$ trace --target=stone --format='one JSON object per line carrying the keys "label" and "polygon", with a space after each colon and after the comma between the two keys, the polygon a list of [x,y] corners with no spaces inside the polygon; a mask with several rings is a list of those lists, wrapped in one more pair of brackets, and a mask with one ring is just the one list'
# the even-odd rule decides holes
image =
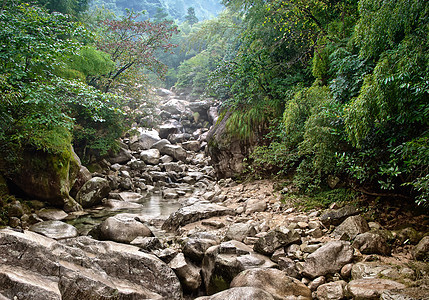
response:
{"label": "stone", "polygon": [[425,261],[429,259],[429,236],[424,236],[415,247],[412,252],[413,256],[414,259],[418,260]]}
{"label": "stone", "polygon": [[279,226],[273,230],[271,230],[264,236],[259,238],[258,242],[254,246],[255,251],[265,255],[272,255],[275,251],[277,249],[300,241],[301,238],[297,231],[283,226]]}
{"label": "stone", "polygon": [[185,291],[191,293],[197,291],[201,284],[202,280],[200,272],[200,268],[191,263],[192,262],[187,261],[183,253],[179,253],[170,261],[168,265],[172,268],[178,277]]}
{"label": "stone", "polygon": [[339,209],[331,209],[326,211],[320,216],[320,220],[324,225],[328,227],[328,226],[332,225],[336,226],[340,224],[347,218],[354,215],[357,215],[359,212],[355,207],[350,205],[347,205]]}
{"label": "stone", "polygon": [[151,149],[156,149],[160,150],[161,149],[166,145],[171,144],[167,139],[161,139],[161,140],[157,142],[152,145]]}
{"label": "stone", "polygon": [[205,296],[196,298],[195,300],[237,300],[241,299],[264,300],[274,300],[273,296],[260,288],[248,287],[235,287],[222,291],[211,296]]}
{"label": "stone", "polygon": [[160,150],[159,148],[160,153],[164,155],[168,155],[172,157],[176,160],[178,161],[187,162],[187,153],[181,146],[177,145],[165,144]]}
{"label": "stone", "polygon": [[111,164],[115,164],[117,163],[123,165],[121,164],[125,164],[130,161],[133,157],[130,151],[121,147],[117,153],[112,153],[107,159]]}
{"label": "stone", "polygon": [[76,199],[82,207],[87,208],[99,204],[101,204],[101,200],[107,196],[111,190],[109,183],[106,179],[99,177],[94,177],[86,182],[77,194]]}
{"label": "stone", "polygon": [[183,207],[169,216],[162,226],[162,229],[168,231],[176,231],[179,227],[201,220],[206,219],[217,216],[233,215],[235,214],[234,210],[226,207],[211,203],[202,202],[198,202],[191,205]]}
{"label": "stone", "polygon": [[252,198],[246,201],[245,212],[247,214],[251,214],[257,212],[262,212],[266,210],[267,206],[267,205],[266,201],[259,199],[254,199]]}
{"label": "stone", "polygon": [[139,248],[144,250],[147,251],[153,251],[162,248],[162,246],[160,240],[156,237],[145,237],[139,236],[130,242],[131,246],[132,245],[138,246]]}
{"label": "stone", "polygon": [[302,272],[304,275],[310,278],[315,278],[320,276],[324,276],[329,274],[333,274],[339,272],[343,266],[351,262],[353,258],[353,249],[348,242],[342,241],[332,241],[327,243],[311,254],[309,254],[305,260],[304,268]]}
{"label": "stone", "polygon": [[69,224],[59,221],[52,220],[50,221],[46,221],[35,224],[30,226],[29,230],[57,240],[69,238],[78,236],[78,232],[76,228]]}
{"label": "stone", "polygon": [[298,278],[299,274],[298,270],[297,269],[296,264],[292,259],[285,257],[280,257],[277,262],[279,266],[279,268],[289,276],[294,278]]}
{"label": "stone", "polygon": [[316,291],[318,287],[326,282],[326,278],[324,276],[320,276],[316,278],[313,281],[308,284],[308,288],[312,291]]}
{"label": "stone", "polygon": [[64,210],[53,208],[43,208],[36,212],[37,216],[46,221],[47,220],[56,220],[60,221],[66,218],[67,218],[68,214],[63,211]]}
{"label": "stone", "polygon": [[189,151],[196,152],[198,152],[199,151],[201,147],[201,143],[198,141],[186,141],[188,142],[183,142],[182,145],[183,148]]}
{"label": "stone", "polygon": [[[394,265],[385,264],[378,262],[359,262],[354,264],[351,270],[351,276],[353,280],[368,278],[375,278],[382,277],[388,279],[394,280],[401,279],[407,276],[403,276],[400,271],[402,269]],[[413,274],[411,274],[407,277],[413,277]]]}
{"label": "stone", "polygon": [[178,124],[171,123],[167,123],[159,126],[159,135],[161,139],[167,139],[169,135],[179,133],[180,131],[181,126]]}
{"label": "stone", "polygon": [[128,243],[132,242],[135,238],[139,237],[149,237],[153,236],[152,231],[144,224],[137,220],[133,215],[125,214],[118,214],[105,220],[99,225],[100,233],[100,240],[109,240],[124,243]]}
{"label": "stone", "polygon": [[225,239],[228,240],[236,240],[242,242],[245,238],[250,236],[251,237],[255,236],[257,232],[256,231],[255,227],[251,224],[245,223],[233,223],[228,229],[225,235]]}
{"label": "stone", "polygon": [[342,281],[337,281],[323,284],[318,287],[316,292],[318,300],[340,300],[345,298],[345,291],[344,291],[347,284],[345,281],[341,280]]}
{"label": "stone", "polygon": [[352,240],[359,234],[364,233],[370,230],[368,225],[364,218],[362,216],[358,215],[357,216],[353,216],[349,217],[337,227],[334,231],[332,235],[336,238],[351,240]]}
{"label": "stone", "polygon": [[392,280],[376,278],[369,278],[363,279],[353,280],[347,284],[346,289],[346,295],[349,297],[353,297],[353,299],[379,299],[382,293],[387,290],[400,289],[404,289],[405,285]]}
{"label": "stone", "polygon": [[201,263],[204,257],[204,255],[208,248],[209,248],[218,244],[216,240],[204,238],[191,238],[186,241],[186,242],[183,247],[183,252],[186,257],[193,261],[197,263]]}
{"label": "stone", "polygon": [[421,300],[425,299],[425,300],[429,299],[429,288],[426,286],[422,286],[418,287],[411,287],[403,289],[399,289],[385,290],[382,294],[381,293],[380,300]]}
{"label": "stone", "polygon": [[140,159],[146,163],[149,164],[155,165],[159,163],[160,157],[161,157],[160,152],[158,149],[150,149],[146,150],[142,150],[140,153]]}
{"label": "stone", "polygon": [[120,191],[119,196],[122,201],[129,202],[139,202],[144,198],[141,194],[133,192],[121,192]]}
{"label": "stone", "polygon": [[349,264],[347,264],[341,268],[340,273],[341,277],[345,279],[347,279],[351,277],[351,273],[353,266],[353,264],[351,263]]}
{"label": "stone", "polygon": [[390,255],[391,251],[391,247],[388,244],[386,240],[382,235],[375,233],[370,232],[366,232],[361,234],[357,235],[353,243],[352,242],[352,247],[358,249],[361,253],[366,254],[373,254]]}
{"label": "stone", "polygon": [[133,151],[147,150],[151,148],[155,143],[161,140],[157,131],[155,130],[148,130],[141,132],[141,133],[138,138],[138,140],[130,145],[130,149]]}
{"label": "stone", "polygon": [[252,268],[244,271],[238,274],[232,281],[230,285],[231,288],[238,287],[253,287],[260,288],[271,294],[276,300],[286,299],[289,297],[296,297],[300,299],[312,299],[310,289],[298,280],[288,276],[281,270],[269,268]]}
{"label": "stone", "polygon": [[19,201],[15,201],[11,203],[8,206],[7,212],[9,217],[15,217],[19,218],[23,216],[25,212],[24,213],[24,209],[22,205]]}
{"label": "stone", "polygon": [[176,99],[172,99],[168,101],[160,107],[163,110],[173,115],[179,115],[185,113],[186,109],[190,104],[188,101],[180,100]]}

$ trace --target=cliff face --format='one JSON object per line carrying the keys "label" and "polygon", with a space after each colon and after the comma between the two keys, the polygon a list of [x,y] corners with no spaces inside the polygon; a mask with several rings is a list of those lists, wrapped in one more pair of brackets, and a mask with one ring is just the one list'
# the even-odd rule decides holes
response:
{"label": "cliff face", "polygon": [[90,5],[97,6],[103,6],[117,13],[121,13],[125,11],[125,9],[133,9],[137,11],[147,10],[148,16],[152,18],[156,15],[158,8],[163,8],[169,15],[171,17],[179,22],[183,22],[187,13],[188,7],[194,7],[197,18],[201,20],[199,21],[216,17],[218,13],[223,10],[224,6],[220,2],[220,0],[92,0]]}

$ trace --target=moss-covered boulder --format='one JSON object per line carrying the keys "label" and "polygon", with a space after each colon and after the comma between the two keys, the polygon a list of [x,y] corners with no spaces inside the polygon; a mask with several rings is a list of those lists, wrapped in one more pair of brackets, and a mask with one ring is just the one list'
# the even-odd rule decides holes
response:
{"label": "moss-covered boulder", "polygon": [[53,154],[42,151],[23,151],[19,161],[16,165],[7,165],[9,169],[6,176],[27,195],[47,202],[51,205],[56,206],[63,207],[65,211],[74,211],[82,209],[80,205],[68,194],[75,181],[81,165],[80,159],[74,152],[70,145],[70,150],[62,152],[58,154]]}

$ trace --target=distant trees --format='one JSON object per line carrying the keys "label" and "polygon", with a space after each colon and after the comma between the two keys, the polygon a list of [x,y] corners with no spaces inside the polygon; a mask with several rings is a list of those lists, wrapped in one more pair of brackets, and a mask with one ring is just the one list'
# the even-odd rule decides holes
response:
{"label": "distant trees", "polygon": [[189,7],[187,10],[187,16],[186,14],[185,19],[189,24],[191,26],[198,22],[199,21],[197,17],[196,18],[195,9],[193,7]]}

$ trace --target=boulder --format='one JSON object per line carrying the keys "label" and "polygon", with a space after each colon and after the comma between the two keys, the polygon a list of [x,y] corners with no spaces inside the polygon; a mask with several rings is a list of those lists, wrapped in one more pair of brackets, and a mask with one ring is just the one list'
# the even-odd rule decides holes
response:
{"label": "boulder", "polygon": [[102,199],[108,196],[108,195],[111,190],[109,183],[106,179],[99,177],[94,177],[86,182],[77,194],[76,199],[82,207],[87,208],[96,205],[100,204]]}
{"label": "boulder", "polygon": [[36,212],[37,216],[46,221],[49,220],[57,220],[59,221],[64,219],[69,215],[60,209],[50,208],[43,208]]}
{"label": "boulder", "polygon": [[286,299],[289,297],[295,297],[301,299],[312,299],[311,294],[311,290],[297,279],[288,276],[282,271],[277,269],[267,268],[264,269],[260,268],[255,268],[246,270],[237,275],[232,281],[230,285],[231,288],[238,287],[253,287],[260,288],[271,294],[276,300]]}
{"label": "boulder", "polygon": [[124,214],[118,214],[105,220],[99,225],[100,235],[100,240],[109,240],[124,243],[128,243],[132,242],[135,238],[139,237],[148,237],[153,236],[152,231],[144,224],[139,221],[137,221],[134,215]]}
{"label": "boulder", "polygon": [[186,141],[188,142],[183,142],[182,145],[183,148],[189,151],[196,152],[198,152],[199,151],[201,147],[201,143],[198,141]]}
{"label": "boulder", "polygon": [[207,113],[208,115],[208,119],[211,125],[216,124],[217,121],[219,117],[218,111],[218,107],[210,107]]}
{"label": "boulder", "polygon": [[361,253],[366,254],[373,254],[390,255],[391,251],[391,247],[388,244],[386,240],[382,235],[375,233],[370,232],[367,232],[357,235],[351,247],[358,249]]}
{"label": "boulder", "polygon": [[274,300],[273,296],[260,288],[248,287],[235,287],[222,291],[211,296],[205,296],[196,298],[195,300],[238,300],[243,299],[262,300]]}
{"label": "boulder", "polygon": [[202,264],[202,271],[205,289],[209,295],[219,292],[228,288],[230,283],[236,275],[245,270],[255,268],[269,268],[277,266],[268,257],[255,253],[249,246],[237,241],[232,240],[209,248],[206,252]]}
{"label": "boulder", "polygon": [[365,219],[362,216],[358,215],[357,216],[353,216],[349,217],[343,222],[334,230],[333,235],[336,238],[347,240],[352,240],[359,234],[364,233],[370,230],[369,226]]}
{"label": "boulder", "polygon": [[155,130],[145,130],[139,135],[138,140],[130,145],[130,149],[133,151],[147,150],[151,148],[154,144],[160,140],[161,140],[157,131]]}
{"label": "boulder", "polygon": [[29,230],[43,235],[57,240],[69,238],[78,236],[78,232],[76,228],[69,224],[65,223],[61,221],[52,220],[50,221],[46,221],[34,224],[35,225],[30,226]]}
{"label": "boulder", "polygon": [[158,149],[147,149],[149,150],[144,150],[140,152],[140,159],[146,163],[149,164],[155,165],[159,163],[160,157],[161,157],[160,152]]}
{"label": "boulder", "polygon": [[200,268],[199,268],[187,260],[186,259],[183,253],[179,253],[170,261],[168,265],[172,268],[178,277],[185,291],[192,293],[197,291],[201,284],[202,280],[200,272]]}
{"label": "boulder", "polygon": [[256,212],[262,212],[266,210],[267,206],[266,200],[258,199],[251,198],[246,201],[245,212],[247,214],[252,214]]}
{"label": "boulder", "polygon": [[217,216],[231,215],[235,214],[234,210],[226,207],[211,203],[205,202],[198,202],[188,206],[183,207],[169,216],[162,226],[162,230],[172,231],[176,231],[180,227],[201,220],[206,219]]}
{"label": "boulder", "polygon": [[414,280],[415,276],[414,271],[406,267],[402,267],[389,264],[385,264],[378,262],[359,262],[354,264],[351,270],[351,276],[353,280],[368,278],[376,278],[380,277],[388,279],[395,280],[407,278]]}
{"label": "boulder", "polygon": [[316,293],[319,300],[340,300],[345,298],[345,288],[347,284],[345,281],[341,280],[324,284],[320,285],[317,289]]}
{"label": "boulder", "polygon": [[166,144],[161,148],[159,149],[160,153],[164,155],[168,155],[172,157],[176,160],[180,161],[187,162],[187,153],[181,146],[177,145]]}
{"label": "boulder", "polygon": [[429,236],[424,236],[420,241],[415,247],[412,252],[414,259],[424,261],[429,259]]}
{"label": "boulder", "polygon": [[329,226],[332,225],[336,226],[340,224],[347,218],[354,215],[357,215],[359,212],[355,207],[350,205],[347,205],[339,209],[331,209],[326,211],[320,216],[320,220],[325,226]]}
{"label": "boulder", "polygon": [[255,236],[257,232],[256,231],[255,227],[251,224],[245,223],[233,223],[228,229],[226,233],[225,238],[227,240],[236,240],[242,242],[245,238],[250,236],[251,237]]}
{"label": "boulder", "polygon": [[162,88],[158,88],[157,90],[156,88],[156,93],[157,95],[162,97],[173,96],[174,94],[173,92],[167,89]]}
{"label": "boulder", "polygon": [[354,251],[349,242],[341,241],[331,241],[321,247],[311,254],[309,254],[305,260],[304,267],[302,273],[306,276],[311,278],[315,278],[321,276],[329,274],[333,274],[339,272],[343,266],[351,262],[353,258]]}
{"label": "boulder", "polygon": [[80,166],[79,172],[78,172],[76,180],[70,191],[70,195],[74,198],[75,198],[78,192],[84,184],[92,178],[92,175],[90,171],[84,166]]}
{"label": "boulder", "polygon": [[121,164],[125,164],[130,161],[133,157],[130,151],[124,148],[126,146],[122,146],[116,153],[111,153],[109,157],[106,159],[112,164],[117,164],[115,163]]}
{"label": "boulder", "polygon": [[69,193],[75,182],[81,166],[80,160],[70,145],[70,150],[57,154],[52,154],[37,150],[33,151],[23,151],[19,166],[4,162],[0,159],[0,163],[5,163],[5,168],[15,171],[8,174],[8,178],[27,195],[47,202],[51,205],[61,207],[67,212],[81,210],[83,208],[71,197]]}
{"label": "boulder", "polygon": [[208,248],[209,248],[218,244],[216,240],[204,238],[191,238],[186,241],[186,242],[183,247],[183,252],[186,257],[193,261],[197,263],[201,263],[204,257],[204,255]]}
{"label": "boulder", "polygon": [[173,271],[163,262],[153,255],[139,251],[138,247],[110,242],[103,242],[94,240],[88,237],[79,237],[57,241],[30,231],[18,232],[8,229],[0,229],[0,255],[2,261],[0,268],[0,293],[11,299],[18,294],[20,299],[39,299],[43,296],[47,299],[139,299],[181,299],[182,293],[179,281]]}
{"label": "boulder", "polygon": [[398,289],[386,290],[381,294],[380,299],[381,300],[420,300],[425,299],[425,300],[429,299],[428,294],[429,296],[429,289],[428,287],[423,285],[424,286],[416,287],[411,287],[403,289]]}
{"label": "boulder", "polygon": [[290,229],[284,226],[281,226],[269,231],[265,236],[260,237],[254,246],[255,251],[265,255],[272,255],[276,249],[301,241],[301,237],[297,231],[293,229]]}
{"label": "boulder", "polygon": [[174,122],[172,123],[168,123],[164,124],[159,127],[159,135],[161,139],[167,139],[169,135],[179,133],[181,130],[181,125],[177,124]]}
{"label": "boulder", "polygon": [[387,290],[400,289],[404,289],[405,285],[392,280],[376,278],[368,278],[364,279],[353,280],[347,284],[346,289],[346,295],[355,299],[380,299],[381,294]]}
{"label": "boulder", "polygon": [[186,112],[186,108],[188,107],[190,103],[187,101],[175,99],[172,99],[170,100],[160,107],[163,110],[173,115],[180,115],[185,113]]}

